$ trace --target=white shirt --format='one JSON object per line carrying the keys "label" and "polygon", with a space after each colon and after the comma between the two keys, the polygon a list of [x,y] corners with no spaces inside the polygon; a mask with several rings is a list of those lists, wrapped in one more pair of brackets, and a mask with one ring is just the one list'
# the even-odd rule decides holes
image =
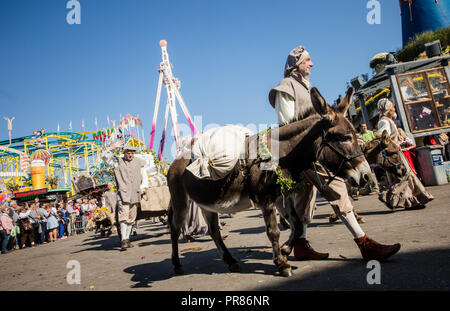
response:
{"label": "white shirt", "polygon": [[390,137],[391,134],[391,130],[390,123],[389,124],[388,120],[382,119],[378,122],[378,130],[381,134],[385,129]]}
{"label": "white shirt", "polygon": [[25,213],[21,212],[20,214],[19,212],[19,217],[20,219],[24,219],[28,217],[29,216],[29,212],[31,211],[27,210]]}
{"label": "white shirt", "polygon": [[289,95],[283,92],[278,91],[276,94],[275,101],[275,108],[278,119],[278,123],[281,125],[287,124],[293,121],[295,117],[295,99]]}

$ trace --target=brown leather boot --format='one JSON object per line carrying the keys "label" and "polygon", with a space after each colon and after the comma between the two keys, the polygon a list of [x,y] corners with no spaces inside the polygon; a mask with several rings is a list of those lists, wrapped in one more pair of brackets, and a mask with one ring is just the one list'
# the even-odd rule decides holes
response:
{"label": "brown leather boot", "polygon": [[127,240],[122,240],[121,242],[121,246],[120,251],[126,251],[126,250],[128,247],[126,241]]}
{"label": "brown leather boot", "polygon": [[354,239],[358,246],[365,261],[376,260],[382,260],[387,258],[391,256],[397,252],[401,248],[399,243],[392,245],[383,245],[378,243],[366,235],[362,236],[364,237]]}
{"label": "brown leather boot", "polygon": [[297,260],[322,260],[328,258],[329,254],[330,253],[320,253],[315,251],[310,245],[308,241],[304,238],[299,238],[296,243],[294,247],[294,255]]}

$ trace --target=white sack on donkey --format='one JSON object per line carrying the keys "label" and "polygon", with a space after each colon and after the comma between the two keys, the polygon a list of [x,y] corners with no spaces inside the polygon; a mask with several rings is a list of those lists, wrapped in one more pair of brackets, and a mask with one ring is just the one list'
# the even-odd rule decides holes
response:
{"label": "white sack on donkey", "polygon": [[224,125],[226,126],[213,128],[201,134],[193,145],[192,150],[193,162],[187,168],[193,175],[199,178],[217,180],[226,176],[235,166],[237,161],[243,157],[244,146],[246,135],[250,136],[254,134],[248,129],[242,126],[232,125]]}

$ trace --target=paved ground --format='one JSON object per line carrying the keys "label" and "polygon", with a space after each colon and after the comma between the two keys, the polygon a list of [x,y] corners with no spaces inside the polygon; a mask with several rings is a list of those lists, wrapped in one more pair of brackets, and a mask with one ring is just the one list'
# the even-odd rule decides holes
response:
{"label": "paved ground", "polygon": [[[180,244],[181,258],[186,274],[181,276],[174,276],[170,258],[171,250],[168,232],[164,226],[146,221],[141,225],[138,236],[131,240],[136,247],[125,252],[119,252],[117,235],[107,238],[102,238],[92,232],[41,246],[19,250],[0,256],[0,291],[9,290],[121,290],[207,291],[216,290],[383,290],[450,290],[450,184],[427,188],[436,197],[424,210],[392,212],[382,205],[375,196],[361,197],[356,206],[359,214],[364,216],[367,222],[362,226],[366,233],[381,243],[401,242],[402,246],[400,252],[386,262],[381,263],[380,284],[367,284],[367,275],[372,269],[367,268],[349,232],[342,223],[329,224],[328,220],[331,210],[328,204],[319,201],[315,218],[308,232],[309,239],[316,250],[330,252],[330,259],[323,261],[296,261],[290,255],[290,262],[295,267],[294,276],[287,278],[278,276],[272,261],[272,251],[264,230],[263,220],[258,210],[251,210],[239,213],[232,218],[224,217],[225,229],[230,235],[225,241],[231,252],[241,263],[242,273],[228,273],[225,264],[220,260],[214,244],[209,237],[203,237],[197,242]],[[73,269],[66,264],[73,259],[80,263],[80,284],[68,285],[67,278],[71,279]],[[282,242],[287,239],[288,231],[281,231]]]}

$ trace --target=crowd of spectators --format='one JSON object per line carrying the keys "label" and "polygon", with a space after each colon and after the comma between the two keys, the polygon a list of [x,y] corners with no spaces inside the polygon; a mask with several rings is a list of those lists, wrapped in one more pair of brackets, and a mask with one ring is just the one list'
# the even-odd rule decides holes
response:
{"label": "crowd of spectators", "polygon": [[1,253],[4,254],[14,250],[21,249],[28,247],[35,247],[41,244],[52,243],[75,235],[86,230],[87,223],[93,216],[95,210],[100,208],[99,203],[96,199],[85,199],[69,200],[65,202],[40,202],[37,197],[33,202],[19,204],[13,200],[5,200],[0,205],[0,223]]}

